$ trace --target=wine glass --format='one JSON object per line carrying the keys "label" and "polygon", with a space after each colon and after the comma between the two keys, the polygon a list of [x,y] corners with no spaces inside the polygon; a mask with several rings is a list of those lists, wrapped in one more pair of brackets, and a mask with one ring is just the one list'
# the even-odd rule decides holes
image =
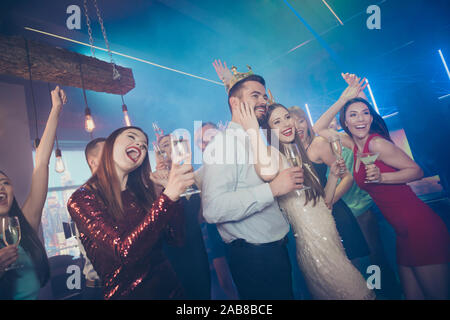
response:
{"label": "wine glass", "polygon": [[[338,161],[341,160],[343,160],[342,153],[342,145],[341,140],[339,135],[335,135],[331,137],[330,136],[329,140],[332,151]],[[345,169],[341,168],[339,170],[340,175],[341,173],[342,175],[345,171]]]}
{"label": "wine glass", "polygon": [[[374,164],[379,155],[379,153],[370,152],[364,153],[359,152],[357,155],[361,162],[363,162],[365,166],[369,165]],[[365,183],[377,183],[380,181],[378,180],[365,180]]]}
{"label": "wine glass", "polygon": [[[166,151],[162,150],[157,143],[153,143],[154,151],[156,156],[163,159],[163,162],[166,164],[168,163],[168,159],[169,157]],[[165,169],[169,170],[170,169],[167,165],[165,165]]]}
{"label": "wine glass", "polygon": [[[284,152],[290,166],[291,167],[298,167],[302,168],[303,166],[302,158],[299,150],[296,144],[295,143],[292,143],[288,144],[283,144]],[[295,190],[298,196],[302,195],[301,194],[301,191],[306,190],[311,188],[307,186],[302,185],[304,186],[300,189]]]}
{"label": "wine glass", "polygon": [[[172,158],[172,163],[183,163],[187,159],[191,159],[191,155],[190,146],[189,140],[185,137],[181,136],[177,136],[171,135]],[[196,190],[191,186],[186,189],[186,190],[183,194],[179,195],[188,199],[191,195],[196,194],[201,192],[200,190]]]}
{"label": "wine glass", "polygon": [[[6,246],[18,246],[20,242],[21,238],[21,230],[19,220],[17,216],[11,216],[13,217],[6,216],[8,217],[2,217],[2,235],[3,241]],[[7,271],[23,267],[23,266],[18,264],[15,262],[8,267],[3,271]]]}
{"label": "wine glass", "polygon": [[159,126],[156,121],[154,122],[152,122],[152,126],[156,135],[158,136],[156,137],[161,136],[164,134],[162,129]]}

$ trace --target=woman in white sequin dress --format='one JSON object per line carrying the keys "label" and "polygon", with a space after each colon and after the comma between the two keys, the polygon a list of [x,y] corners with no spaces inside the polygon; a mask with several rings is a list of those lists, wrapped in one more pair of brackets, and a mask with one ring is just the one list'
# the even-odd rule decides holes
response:
{"label": "woman in white sequin dress", "polygon": [[[294,191],[278,199],[280,207],[288,219],[296,237],[297,259],[300,267],[305,277],[308,288],[314,299],[347,299],[351,300],[374,299],[375,295],[373,291],[369,290],[363,277],[347,258],[333,218],[329,207],[332,202],[338,179],[339,169],[346,164],[336,162],[331,168],[327,185],[322,189],[319,180],[295,132],[294,122],[286,108],[279,104],[270,105],[262,128],[268,130],[267,136],[270,145],[272,132],[280,144],[296,143],[303,157],[304,185],[311,187],[299,194]],[[241,122],[249,134],[257,173],[264,181],[271,181],[280,171],[289,167],[286,157],[273,146],[266,147],[259,131],[259,126],[252,107],[241,105]]]}

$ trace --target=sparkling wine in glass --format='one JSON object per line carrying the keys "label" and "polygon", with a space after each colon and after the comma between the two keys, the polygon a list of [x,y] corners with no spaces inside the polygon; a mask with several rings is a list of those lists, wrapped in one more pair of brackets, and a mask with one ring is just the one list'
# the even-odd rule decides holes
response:
{"label": "sparkling wine in glass", "polygon": [[[21,238],[21,230],[19,220],[17,216],[7,217],[2,217],[2,235],[3,241],[6,246],[18,246],[20,242]],[[19,265],[15,262],[5,269],[4,271],[7,271],[23,267]]]}
{"label": "sparkling wine in glass", "polygon": [[[162,159],[165,164],[169,163],[168,162],[168,159],[169,157],[166,151],[162,150],[157,143],[153,143],[153,144],[155,155]],[[165,169],[169,170],[168,166],[166,164],[165,168]]]}
{"label": "sparkling wine in glass", "polygon": [[[191,157],[190,144],[188,139],[182,136],[177,136],[171,135],[172,157],[172,162],[177,163],[184,162],[184,160]],[[196,194],[201,192],[200,190],[196,190],[191,186],[186,189],[186,191],[182,194],[180,196],[189,198],[191,195]]]}
{"label": "sparkling wine in glass", "polygon": [[[359,153],[357,154],[360,161],[364,163],[365,166],[369,165],[374,164],[379,155],[379,153],[369,152],[365,153]],[[368,181],[370,180],[365,180],[365,183],[377,183],[380,181],[378,180],[374,180]]]}
{"label": "sparkling wine in glass", "polygon": [[[333,153],[336,157],[337,160],[341,160],[343,159],[342,154],[342,149],[343,149],[341,141],[339,135],[333,135],[329,140],[331,148]],[[345,169],[341,168],[339,170],[340,174],[343,174],[345,171]]]}
{"label": "sparkling wine in glass", "polygon": [[[296,144],[295,143],[291,143],[289,144],[283,144],[284,152],[285,155],[290,166],[291,167],[298,167],[302,168],[303,166],[302,158],[299,150]],[[306,190],[311,188],[303,185],[303,188],[295,190],[298,196],[302,195],[301,194],[301,191]]]}

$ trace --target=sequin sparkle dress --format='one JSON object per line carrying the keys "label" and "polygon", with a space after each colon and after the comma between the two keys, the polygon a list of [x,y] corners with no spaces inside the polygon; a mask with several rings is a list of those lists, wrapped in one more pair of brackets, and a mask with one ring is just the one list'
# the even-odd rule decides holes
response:
{"label": "sequin sparkle dress", "polygon": [[183,235],[178,232],[183,222],[181,201],[173,202],[164,194],[158,197],[149,211],[139,206],[133,193],[128,190],[123,191],[121,195],[125,218],[120,221],[115,221],[107,212],[107,208],[97,193],[85,185],[76,190],[68,202],[68,210],[80,233],[80,238],[93,265],[102,280],[105,299],[173,299],[182,298],[183,290],[170,264],[162,251],[162,239],[164,235],[174,243],[180,243]]}
{"label": "sequin sparkle dress", "polygon": [[[375,295],[367,286],[366,282],[359,272],[348,259],[339,236],[334,219],[322,198],[313,207],[314,201],[310,201],[305,205],[305,193],[301,192],[300,196],[294,191],[286,195],[278,198],[279,205],[291,224],[295,236],[297,249],[297,261],[303,273],[309,290],[314,299],[351,300],[374,299]],[[283,166],[288,167],[285,157],[283,155]]]}

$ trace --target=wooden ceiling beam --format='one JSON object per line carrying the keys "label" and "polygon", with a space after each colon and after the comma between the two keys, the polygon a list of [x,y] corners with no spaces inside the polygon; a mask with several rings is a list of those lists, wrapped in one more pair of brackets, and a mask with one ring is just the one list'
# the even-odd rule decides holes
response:
{"label": "wooden ceiling beam", "polygon": [[113,80],[113,69],[110,63],[95,58],[82,55],[62,48],[50,46],[46,44],[16,36],[8,36],[0,35],[0,74],[10,75],[26,79],[29,79],[26,45],[28,43],[31,65],[32,79],[40,81],[53,83],[65,86],[82,88],[80,72],[80,62],[82,67],[85,89],[100,92],[124,95],[135,87],[134,77],[131,69],[122,67],[115,65],[121,76],[120,80]]}

